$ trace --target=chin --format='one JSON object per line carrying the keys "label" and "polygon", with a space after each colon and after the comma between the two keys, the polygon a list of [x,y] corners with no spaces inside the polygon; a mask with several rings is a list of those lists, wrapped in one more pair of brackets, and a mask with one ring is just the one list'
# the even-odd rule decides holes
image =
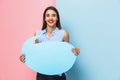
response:
{"label": "chin", "polygon": [[48,25],[48,26],[53,27],[57,27],[54,25],[50,25],[52,24]]}

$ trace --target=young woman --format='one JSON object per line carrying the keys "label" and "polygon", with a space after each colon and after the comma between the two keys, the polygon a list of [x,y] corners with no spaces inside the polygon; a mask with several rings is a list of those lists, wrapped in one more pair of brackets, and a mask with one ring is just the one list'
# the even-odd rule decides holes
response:
{"label": "young woman", "polygon": [[[69,36],[68,32],[60,28],[63,28],[61,27],[59,14],[56,8],[52,6],[48,7],[47,7],[44,12],[43,15],[43,23],[42,30],[37,31],[34,35],[37,36],[35,35],[39,35],[39,38],[35,40],[35,44],[40,43],[38,42],[53,41],[62,41],[69,42]],[[62,74],[55,75],[49,76],[51,75],[46,75],[38,73],[37,74],[37,80],[66,80],[66,77],[64,73]],[[72,49],[71,49],[75,55],[78,55],[80,53],[80,49],[78,48],[74,48]],[[23,53],[20,57],[21,62],[25,63],[24,62],[25,56]]]}

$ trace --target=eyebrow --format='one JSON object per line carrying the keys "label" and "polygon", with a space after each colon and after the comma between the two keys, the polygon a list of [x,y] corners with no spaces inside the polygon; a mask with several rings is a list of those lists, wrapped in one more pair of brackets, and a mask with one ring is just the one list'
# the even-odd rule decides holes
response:
{"label": "eyebrow", "polygon": [[[58,15],[55,13],[51,14],[54,15]],[[49,13],[46,13],[47,16]]]}

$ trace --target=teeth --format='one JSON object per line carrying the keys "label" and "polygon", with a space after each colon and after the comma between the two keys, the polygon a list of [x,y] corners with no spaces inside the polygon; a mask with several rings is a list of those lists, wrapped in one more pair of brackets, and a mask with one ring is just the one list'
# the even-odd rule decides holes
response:
{"label": "teeth", "polygon": [[53,23],[53,20],[48,21],[51,23]]}

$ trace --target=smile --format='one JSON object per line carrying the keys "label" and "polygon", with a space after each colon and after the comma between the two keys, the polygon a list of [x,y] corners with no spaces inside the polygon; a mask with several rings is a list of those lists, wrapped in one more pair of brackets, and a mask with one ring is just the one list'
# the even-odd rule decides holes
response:
{"label": "smile", "polygon": [[55,22],[52,20],[47,21],[51,24]]}

